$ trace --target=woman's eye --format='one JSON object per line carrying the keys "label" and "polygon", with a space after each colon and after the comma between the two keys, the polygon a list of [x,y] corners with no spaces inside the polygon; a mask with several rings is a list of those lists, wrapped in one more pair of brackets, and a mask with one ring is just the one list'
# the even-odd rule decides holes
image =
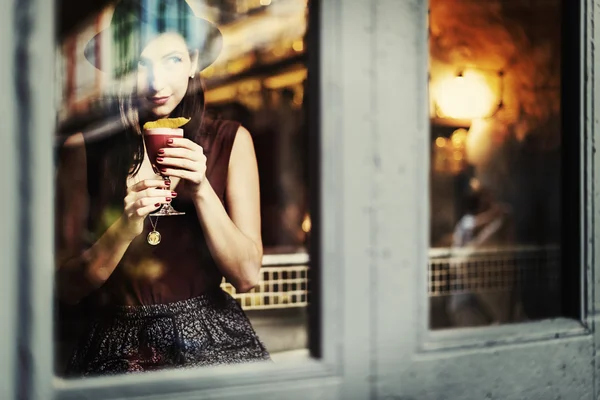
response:
{"label": "woman's eye", "polygon": [[145,60],[139,60],[138,63],[138,67],[144,68],[148,66],[148,62]]}
{"label": "woman's eye", "polygon": [[182,58],[177,56],[173,56],[166,59],[167,63],[172,64],[177,64],[181,62],[182,62]]}

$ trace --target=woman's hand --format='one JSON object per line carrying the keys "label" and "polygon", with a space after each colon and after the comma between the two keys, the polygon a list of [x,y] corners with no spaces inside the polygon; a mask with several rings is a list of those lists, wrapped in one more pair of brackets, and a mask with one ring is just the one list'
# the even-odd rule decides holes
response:
{"label": "woman's hand", "polygon": [[186,138],[173,138],[168,141],[169,147],[160,149],[158,153],[157,163],[159,164],[161,173],[170,177],[178,177],[187,181],[193,193],[198,193],[201,183],[205,180],[206,168],[206,158],[200,145]]}
{"label": "woman's hand", "polygon": [[124,200],[124,209],[122,234],[128,239],[132,240],[143,232],[144,226],[144,221],[148,214],[156,210],[162,204],[168,203],[177,194],[169,190],[169,185],[165,180],[159,179],[147,179],[132,185],[127,188],[127,194]]}

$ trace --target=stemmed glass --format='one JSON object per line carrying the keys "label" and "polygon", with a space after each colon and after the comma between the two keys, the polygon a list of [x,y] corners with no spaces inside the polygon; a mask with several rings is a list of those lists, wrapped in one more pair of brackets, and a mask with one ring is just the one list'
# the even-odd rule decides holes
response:
{"label": "stemmed glass", "polygon": [[[168,147],[167,141],[172,138],[182,138],[184,135],[183,129],[179,128],[150,128],[143,131],[144,139],[149,158],[155,171],[160,174],[163,178],[167,178],[156,165],[156,159],[158,156],[158,151],[162,148]],[[164,216],[183,215],[186,213],[175,210],[169,202],[161,206],[158,210],[149,215],[154,216]]]}

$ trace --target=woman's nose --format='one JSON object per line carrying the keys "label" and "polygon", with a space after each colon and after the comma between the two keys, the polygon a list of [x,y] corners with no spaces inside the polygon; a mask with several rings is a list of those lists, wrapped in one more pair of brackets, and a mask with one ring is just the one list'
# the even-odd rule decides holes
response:
{"label": "woman's nose", "polygon": [[159,67],[156,67],[151,69],[150,73],[148,75],[148,86],[150,90],[154,92],[158,92],[163,89],[165,84],[166,76],[164,69]]}

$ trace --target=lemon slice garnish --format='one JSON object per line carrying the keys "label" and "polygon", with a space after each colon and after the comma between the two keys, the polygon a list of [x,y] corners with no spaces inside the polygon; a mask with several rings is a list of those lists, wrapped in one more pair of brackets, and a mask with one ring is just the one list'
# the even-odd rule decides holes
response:
{"label": "lemon slice garnish", "polygon": [[144,130],[150,129],[163,128],[169,128],[174,129],[179,128],[189,122],[191,118],[179,117],[177,118],[170,118],[160,119],[156,121],[151,121],[144,124],[143,127]]}

